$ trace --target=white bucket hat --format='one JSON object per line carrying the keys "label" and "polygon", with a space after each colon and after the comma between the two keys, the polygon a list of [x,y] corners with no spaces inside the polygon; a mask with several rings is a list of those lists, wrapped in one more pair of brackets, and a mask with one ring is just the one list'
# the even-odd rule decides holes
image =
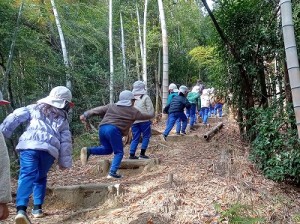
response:
{"label": "white bucket hat", "polygon": [[179,91],[177,85],[173,83],[171,83],[168,88],[170,89],[168,90],[172,90],[174,92],[178,92]]}
{"label": "white bucket hat", "polygon": [[185,86],[183,85],[179,87],[179,92],[184,93],[182,94],[186,94],[188,92],[188,88]]}
{"label": "white bucket hat", "polygon": [[116,105],[121,106],[131,106],[132,104],[131,100],[136,98],[134,96],[134,95],[131,91],[127,90],[125,90],[121,92],[119,96],[119,100],[116,104]]}
{"label": "white bucket hat", "polygon": [[58,86],[54,88],[53,88],[48,96],[39,100],[37,103],[44,103],[60,109],[64,108],[64,107],[67,101],[68,102],[70,103],[70,107],[74,107],[74,103],[70,100],[72,100],[72,96],[71,91],[67,88],[63,86]]}
{"label": "white bucket hat", "polygon": [[3,95],[1,91],[0,92],[0,106],[10,104],[10,102],[5,100],[3,100]]}
{"label": "white bucket hat", "polygon": [[146,94],[146,91],[144,82],[140,81],[136,81],[135,83],[134,81],[132,93],[135,95],[141,95]]}

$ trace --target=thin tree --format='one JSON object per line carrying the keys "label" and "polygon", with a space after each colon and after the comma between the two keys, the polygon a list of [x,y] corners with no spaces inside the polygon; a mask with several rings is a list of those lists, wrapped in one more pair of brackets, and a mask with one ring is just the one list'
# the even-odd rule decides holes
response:
{"label": "thin tree", "polygon": [[[5,70],[3,83],[2,88],[2,92],[5,93],[6,93],[5,89],[9,90],[7,91],[8,95],[8,99],[11,101],[11,105],[13,109],[14,107],[14,105],[12,91],[10,77],[11,66],[14,52],[14,49],[15,45],[20,22],[23,8],[24,4],[23,0],[20,5],[18,14],[16,26],[15,30],[13,34],[12,40],[10,48],[9,55],[6,67],[7,68],[3,67],[4,71]],[[4,66],[4,63],[3,64]]]}
{"label": "thin tree", "polygon": [[292,15],[292,5],[291,0],[280,0],[280,7],[282,22],[282,27],[284,42],[286,56],[286,60],[289,77],[292,93],[292,97],[296,120],[298,134],[298,138],[300,138],[300,74],[298,57],[295,37],[293,20]]}
{"label": "thin tree", "polygon": [[114,75],[113,58],[113,47],[112,30],[112,0],[109,0],[109,49],[110,67],[110,81],[109,85],[110,95],[110,103],[113,103],[114,101]]}
{"label": "thin tree", "polygon": [[55,1],[53,0],[51,0],[52,10],[55,18],[56,24],[58,31],[60,39],[63,56],[64,63],[66,68],[66,87],[70,89],[72,89],[71,79],[70,68],[70,62],[68,56],[68,52],[66,46],[63,32],[60,21],[57,9],[55,5]]}
{"label": "thin tree", "polygon": [[[142,37],[141,31],[140,18],[139,13],[138,6],[136,3],[136,13],[138,25],[138,39],[140,47],[140,52],[142,60],[143,60],[144,56],[143,46]],[[138,77],[138,80],[140,80],[140,77]]]}
{"label": "thin tree", "polygon": [[145,84],[145,85],[147,89],[147,49],[146,45],[147,29],[147,14],[148,0],[145,0],[144,9],[144,21],[143,30],[143,64],[143,80]]}
{"label": "thin tree", "polygon": [[162,0],[158,0],[159,13],[161,26],[162,38],[162,43],[163,53],[162,51],[163,56],[162,57],[163,61],[162,74],[163,72],[162,80],[163,78],[162,85],[162,109],[166,106],[168,95],[169,75],[168,53],[168,45],[167,32],[165,18],[164,9]]}
{"label": "thin tree", "polygon": [[127,73],[126,62],[125,47],[124,30],[123,25],[123,21],[122,14],[120,11],[120,19],[121,35],[121,42],[122,56],[123,72],[124,72],[123,79],[123,86],[125,90],[127,86]]}

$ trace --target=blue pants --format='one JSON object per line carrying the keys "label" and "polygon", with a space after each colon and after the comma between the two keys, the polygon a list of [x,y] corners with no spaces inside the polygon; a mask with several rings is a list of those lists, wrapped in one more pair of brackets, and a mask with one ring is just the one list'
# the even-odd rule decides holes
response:
{"label": "blue pants", "polygon": [[[184,112],[177,112],[169,114],[168,119],[167,126],[163,134],[166,136],[168,136],[173,127],[176,121],[178,123],[179,122],[180,125],[178,125],[176,127],[176,132],[179,133],[181,128],[181,132],[185,132],[187,125],[187,118]],[[182,122],[182,127],[181,125],[181,120]],[[179,120],[177,121],[175,120]]]}
{"label": "blue pants", "polygon": [[142,149],[146,150],[148,146],[150,140],[151,134],[151,121],[145,121],[147,122],[143,122],[137,123],[132,125],[132,130],[133,138],[130,147],[130,154],[135,154],[137,148],[139,143],[140,137],[142,134],[143,138],[141,148]]}
{"label": "blue pants", "polygon": [[218,111],[219,113],[219,117],[222,117],[222,110],[223,104],[219,103],[218,102],[215,106],[214,111],[215,109],[215,115],[216,115]]}
{"label": "blue pants", "polygon": [[190,108],[187,108],[186,110],[187,118],[190,117],[190,123],[189,121],[191,128],[196,122],[196,104],[194,104],[192,103]]}
{"label": "blue pants", "polygon": [[209,108],[207,107],[202,107],[201,110],[202,114],[202,118],[203,124],[207,124],[208,116]]}
{"label": "blue pants", "polygon": [[124,153],[123,148],[122,135],[120,129],[113,125],[109,124],[106,124],[99,127],[99,137],[100,143],[103,145],[88,148],[91,155],[109,155],[113,153],[114,153],[114,157],[110,168],[110,172],[112,173],[116,173],[119,167],[123,157]]}
{"label": "blue pants", "polygon": [[214,106],[212,105],[210,105],[209,108],[208,113],[208,117],[210,117],[214,114],[215,114],[214,110]]}
{"label": "blue pants", "polygon": [[30,149],[26,150],[20,150],[20,170],[18,182],[18,186],[16,200],[16,206],[27,206],[28,204],[30,195],[33,194],[34,205],[43,205],[46,191],[47,178],[47,174],[49,170],[54,162],[55,158],[47,152],[39,150],[33,150]]}

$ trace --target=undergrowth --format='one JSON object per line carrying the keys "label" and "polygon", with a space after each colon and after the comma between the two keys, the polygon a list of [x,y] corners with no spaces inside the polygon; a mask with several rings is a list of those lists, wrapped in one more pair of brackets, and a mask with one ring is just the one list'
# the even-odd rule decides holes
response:
{"label": "undergrowth", "polygon": [[294,113],[291,106],[286,106],[284,110],[280,111],[277,104],[275,102],[274,106],[266,109],[258,108],[252,111],[252,119],[254,119],[255,123],[251,130],[257,136],[251,144],[252,147],[250,155],[250,159],[254,161],[267,178],[277,181],[288,181],[296,184],[300,184],[300,146],[297,131],[294,127],[295,121]]}

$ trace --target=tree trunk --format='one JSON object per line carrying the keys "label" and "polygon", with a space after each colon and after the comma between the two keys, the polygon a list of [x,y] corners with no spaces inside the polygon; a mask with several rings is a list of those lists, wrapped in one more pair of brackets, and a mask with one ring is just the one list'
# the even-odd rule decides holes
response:
{"label": "tree trunk", "polygon": [[[15,30],[13,34],[12,41],[10,48],[9,55],[6,67],[6,70],[4,66],[3,67],[5,70],[2,88],[2,92],[5,97],[6,93],[5,95],[6,92],[8,96],[8,100],[12,103],[9,105],[13,108],[15,107],[12,93],[11,80],[10,74],[12,62],[14,51],[17,35],[19,28],[20,21],[24,4],[23,0],[20,5],[18,14],[16,26]],[[4,65],[4,61],[3,64]]]}
{"label": "tree trunk", "polygon": [[167,32],[163,4],[162,0],[158,0],[159,13],[160,17],[161,28],[162,36],[163,57],[163,71],[162,92],[162,109],[166,106],[168,95],[169,75],[168,53],[168,45]]}
{"label": "tree trunk", "polygon": [[162,111],[160,110],[159,109],[159,104],[160,106],[159,101],[160,92],[159,89],[160,91],[160,86],[161,82],[160,82],[161,66],[161,51],[159,48],[158,55],[158,60],[157,64],[158,66],[156,74],[155,78],[156,76],[156,104],[155,108],[156,114],[159,114],[159,111]]}
{"label": "tree trunk", "polygon": [[260,104],[263,108],[267,108],[268,106],[268,100],[267,95],[268,95],[266,86],[265,73],[264,65],[263,60],[260,56],[258,59],[258,69],[259,67],[258,74],[259,80],[261,92],[261,99]]}
{"label": "tree trunk", "polygon": [[[138,27],[138,31],[139,37],[138,35],[139,44],[140,48],[141,58],[143,61],[144,55],[142,37],[140,25],[140,21],[139,14],[138,6],[136,3],[136,11],[137,17]],[[144,70],[144,68],[141,69]],[[139,79],[140,81],[140,78]]]}
{"label": "tree trunk", "polygon": [[114,103],[114,76],[113,53],[113,47],[112,30],[112,0],[109,0],[109,49],[110,67],[110,81],[109,85],[110,95],[110,103]]}
{"label": "tree trunk", "polygon": [[287,66],[289,77],[292,93],[292,98],[295,114],[298,133],[298,138],[300,138],[300,74],[298,57],[295,37],[293,21],[292,14],[292,9],[291,0],[280,0],[280,6],[282,21],[282,26],[284,43],[287,62]]}
{"label": "tree trunk", "polygon": [[58,31],[60,39],[62,52],[63,54],[63,58],[66,69],[66,87],[70,89],[72,89],[71,81],[70,68],[70,64],[68,56],[68,54],[65,42],[64,36],[60,22],[57,10],[55,5],[55,1],[53,0],[51,0],[51,2],[53,13],[55,17],[56,24]]}
{"label": "tree trunk", "polygon": [[144,17],[143,34],[143,80],[145,84],[146,90],[147,88],[147,48],[146,44],[147,30],[147,14],[148,0],[145,0],[144,11]]}
{"label": "tree trunk", "polygon": [[120,13],[120,17],[121,33],[121,42],[122,56],[123,72],[124,72],[123,77],[123,88],[126,89],[127,87],[127,74],[126,61],[125,46],[124,33],[123,24],[122,13]]}

